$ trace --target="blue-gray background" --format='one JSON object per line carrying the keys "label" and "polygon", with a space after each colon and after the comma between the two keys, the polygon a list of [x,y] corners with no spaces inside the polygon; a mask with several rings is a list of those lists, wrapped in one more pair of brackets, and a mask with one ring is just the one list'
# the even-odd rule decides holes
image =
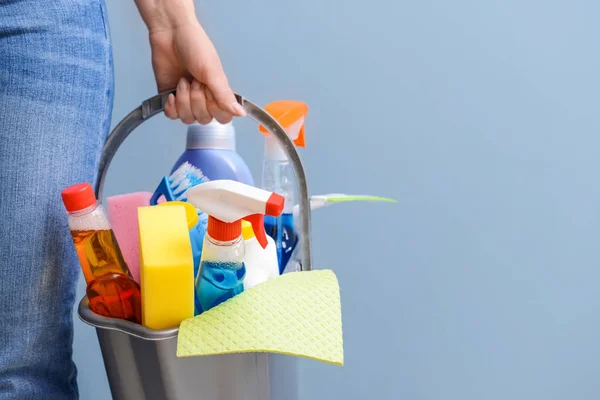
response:
{"label": "blue-gray background", "polygon": [[[206,0],[197,2],[199,16],[217,46],[234,89],[261,104],[280,98],[301,99],[311,106],[306,126],[308,147],[303,153],[311,193],[344,192],[386,195],[399,199],[398,205],[344,205],[314,213],[313,231],[317,266],[336,270],[342,290],[346,366],[341,368],[306,360],[279,359],[288,374],[298,373],[298,387],[275,384],[276,399],[590,399],[600,397],[600,250],[599,107],[600,79],[599,24],[600,3],[592,0],[416,1],[373,0],[231,1]],[[122,147],[109,174],[108,194],[153,189],[160,176],[166,173],[184,147],[185,127],[161,116],[142,128]],[[146,31],[131,1],[108,0],[116,67],[116,97],[112,125],[155,91]],[[77,322],[75,347],[83,399],[107,399],[109,395],[94,330]],[[251,120],[238,120],[238,149],[259,179],[263,143]]]}

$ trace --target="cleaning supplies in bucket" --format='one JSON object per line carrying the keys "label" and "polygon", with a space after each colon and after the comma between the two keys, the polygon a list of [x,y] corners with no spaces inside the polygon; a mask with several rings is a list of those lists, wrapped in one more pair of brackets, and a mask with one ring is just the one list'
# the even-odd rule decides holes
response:
{"label": "cleaning supplies in bucket", "polygon": [[[194,277],[196,276],[199,266],[203,240],[206,229],[203,222],[199,222],[199,214],[195,207],[189,203],[178,201],[171,201],[158,204],[158,206],[180,206],[184,207],[188,224],[189,233],[194,263]],[[207,215],[201,212],[199,212],[204,216]]]}
{"label": "cleaning supplies in bucket", "polygon": [[[324,195],[316,195],[310,197],[310,205],[311,211],[335,204],[350,202],[377,202],[396,203],[396,200],[384,197],[367,195],[332,194],[326,194]],[[296,272],[301,271],[302,267],[300,257],[302,245],[302,242],[299,237],[298,242],[283,272],[283,273]],[[299,211],[299,205],[293,206],[294,225],[298,227]]]}
{"label": "cleaning supplies in bucket", "polygon": [[211,123],[203,125],[196,123],[189,125],[187,129],[187,138],[186,149],[174,165],[172,172],[176,171],[182,164],[188,163],[197,168],[210,180],[235,180],[250,185],[254,185],[253,177],[247,165],[236,151],[235,129],[232,122],[221,124],[213,119]]}
{"label": "cleaning supplies in bucket", "polygon": [[92,311],[103,316],[132,321],[137,323],[141,323],[141,304],[140,287],[133,279],[129,270],[124,260],[104,209],[96,200],[93,189],[89,183],[81,183],[62,190],[62,196],[63,202],[68,213],[68,223],[87,285],[86,292]]}
{"label": "cleaning supplies in bucket", "polygon": [[285,354],[309,358],[338,365],[343,365],[344,359],[341,306],[339,284],[334,272],[330,270],[316,270],[283,275],[268,281],[229,300],[196,317],[183,321],[179,330],[177,345],[177,357],[183,357],[254,352],[268,352]]}
{"label": "cleaning supplies in bucket", "polygon": [[250,185],[254,184],[252,176],[247,166],[241,158],[235,151],[235,132],[232,123],[222,124],[214,120],[207,125],[193,124],[188,127],[186,151],[182,154],[172,169],[171,175],[162,179],[151,199],[151,205],[156,205],[160,197],[164,196],[167,201],[186,201],[186,191],[193,186],[212,180],[219,180],[223,179],[234,180]]}
{"label": "cleaning supplies in bucket", "polygon": [[[311,211],[335,204],[350,202],[373,202],[396,203],[398,202],[391,198],[369,195],[356,195],[336,193],[334,194],[327,194],[310,196],[310,205]],[[294,205],[294,216],[299,216],[299,205]]]}
{"label": "cleaning supplies in bucket", "polygon": [[150,205],[151,192],[135,192],[126,194],[107,197],[106,202],[106,208],[108,215],[109,221],[123,255],[125,261],[131,273],[134,280],[139,284],[140,280],[139,242],[138,216],[137,208]]}
{"label": "cleaning supplies in bucket", "polygon": [[[170,176],[163,177],[150,200],[150,205],[157,205],[163,198],[166,202],[179,201],[185,202],[187,199],[186,195],[188,189],[194,186],[208,181],[208,178],[204,176],[201,170],[184,161]],[[193,242],[194,266],[195,272],[199,267],[200,257],[202,250],[203,238],[206,231],[207,219],[207,215],[201,211],[197,211],[198,218],[199,222],[191,234],[191,239]]]}
{"label": "cleaning supplies in bucket", "polygon": [[177,327],[181,321],[194,315],[194,290],[193,257],[185,208],[180,205],[166,207],[162,206],[153,206],[138,208],[140,247],[142,304],[142,325],[152,329],[165,329]]}
{"label": "cleaning supplies in bucket", "polygon": [[[263,166],[262,183],[262,188],[283,195],[286,205],[281,217],[265,217],[265,225],[267,233],[275,240],[278,257],[280,274],[284,271],[298,241],[298,237],[294,228],[292,209],[297,200],[296,187],[293,168],[275,137],[272,137],[264,127],[260,126],[259,130],[266,135]],[[296,146],[305,147],[305,135],[304,122],[309,109],[306,104],[298,101],[280,100],[268,104],[264,109],[279,122]]]}
{"label": "cleaning supplies in bucket", "polygon": [[[234,180],[250,185],[254,184],[250,170],[241,157],[235,150],[235,130],[231,122],[227,124],[222,124],[214,120],[208,124],[203,125],[195,123],[188,126],[186,150],[175,163],[170,176],[163,177],[150,201],[150,205],[156,205],[163,196],[167,202],[174,201],[186,201],[186,193],[189,188],[211,180]],[[191,233],[194,255],[195,271],[198,270],[208,219],[207,215],[198,210],[199,223]]]}
{"label": "cleaning supplies in bucket", "polygon": [[261,246],[255,236],[254,231],[250,222],[242,220],[242,235],[244,239],[245,254],[243,259],[246,270],[246,274],[243,285],[245,291],[257,285],[275,277],[279,276],[279,271],[276,247],[274,241],[270,236],[266,236],[268,243],[265,249]]}
{"label": "cleaning supplies in bucket", "polygon": [[200,269],[196,278],[196,312],[201,313],[242,292],[246,270],[244,264],[244,246],[242,234],[242,218],[251,223],[258,243],[264,248],[268,245],[264,225],[264,215],[279,216],[284,208],[284,198],[280,195],[230,180],[219,180],[201,184],[189,189],[187,193],[187,201],[208,215],[208,228],[204,240]]}
{"label": "cleaning supplies in bucket", "polygon": [[164,176],[161,180],[158,186],[150,200],[150,205],[157,205],[162,196],[167,201],[186,201],[186,193],[189,188],[208,181],[200,169],[184,161],[170,176]]}

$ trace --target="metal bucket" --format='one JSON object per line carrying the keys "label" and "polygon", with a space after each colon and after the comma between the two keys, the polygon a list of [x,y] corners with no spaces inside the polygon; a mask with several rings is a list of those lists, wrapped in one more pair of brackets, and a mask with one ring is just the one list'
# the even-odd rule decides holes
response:
{"label": "metal bucket", "polygon": [[[202,400],[222,399],[227,400],[268,400],[269,396],[268,356],[264,353],[252,353],[184,358],[176,358],[177,328],[157,331],[126,321],[103,317],[91,311],[86,296],[80,302],[78,311],[80,319],[96,329],[113,398],[117,400],[185,400],[189,399]],[[294,168],[299,193],[302,252],[302,270],[311,270],[310,233],[310,206],[304,170],[295,147],[281,126],[265,111],[237,94],[238,101],[250,116],[276,137]],[[118,148],[132,131],[142,123],[163,110],[168,95],[176,91],[168,91],[146,100],[121,121],[109,136],[102,153],[96,189],[96,197],[102,202],[103,185],[109,165]]]}
{"label": "metal bucket", "polygon": [[252,353],[186,358],[176,358],[177,329],[154,331],[133,323],[99,316],[90,310],[86,297],[79,304],[79,316],[86,323],[96,328],[113,399],[181,400],[186,399],[210,400],[215,399],[241,399],[256,400],[269,399],[269,387],[268,358],[267,354]]}

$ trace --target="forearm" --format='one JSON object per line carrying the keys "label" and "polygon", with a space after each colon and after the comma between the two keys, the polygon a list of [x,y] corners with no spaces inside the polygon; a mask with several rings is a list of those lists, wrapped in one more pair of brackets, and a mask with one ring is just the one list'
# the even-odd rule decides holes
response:
{"label": "forearm", "polygon": [[151,34],[167,30],[171,30],[183,25],[190,23],[197,23],[197,19],[195,13],[195,9],[193,0],[135,0],[138,9]]}

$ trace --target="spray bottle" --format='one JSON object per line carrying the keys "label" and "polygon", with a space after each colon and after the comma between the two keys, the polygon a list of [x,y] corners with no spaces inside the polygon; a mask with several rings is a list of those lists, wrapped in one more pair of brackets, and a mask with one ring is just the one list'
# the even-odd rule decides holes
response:
{"label": "spray bottle", "polygon": [[199,272],[195,278],[196,298],[196,313],[199,314],[227,300],[243,291],[243,282],[246,272],[244,261],[244,243],[242,235],[242,219],[251,223],[256,238],[263,249],[268,245],[264,224],[264,215],[279,217],[284,207],[284,197],[279,195],[238,182],[229,180],[217,180],[201,184],[189,189],[187,193],[188,202],[208,215],[208,227],[204,240]]}
{"label": "spray bottle", "polygon": [[[276,246],[279,264],[279,272],[282,274],[298,242],[298,235],[294,226],[293,205],[297,203],[296,187],[293,168],[275,137],[271,136],[264,127],[260,126],[260,131],[266,135],[262,179],[262,189],[280,194],[285,198],[285,207],[280,217],[265,217],[265,227],[268,235],[274,239]],[[307,104],[299,101],[279,100],[266,105],[265,110],[280,123],[296,146],[305,147],[304,128],[304,123],[308,110]]]}

